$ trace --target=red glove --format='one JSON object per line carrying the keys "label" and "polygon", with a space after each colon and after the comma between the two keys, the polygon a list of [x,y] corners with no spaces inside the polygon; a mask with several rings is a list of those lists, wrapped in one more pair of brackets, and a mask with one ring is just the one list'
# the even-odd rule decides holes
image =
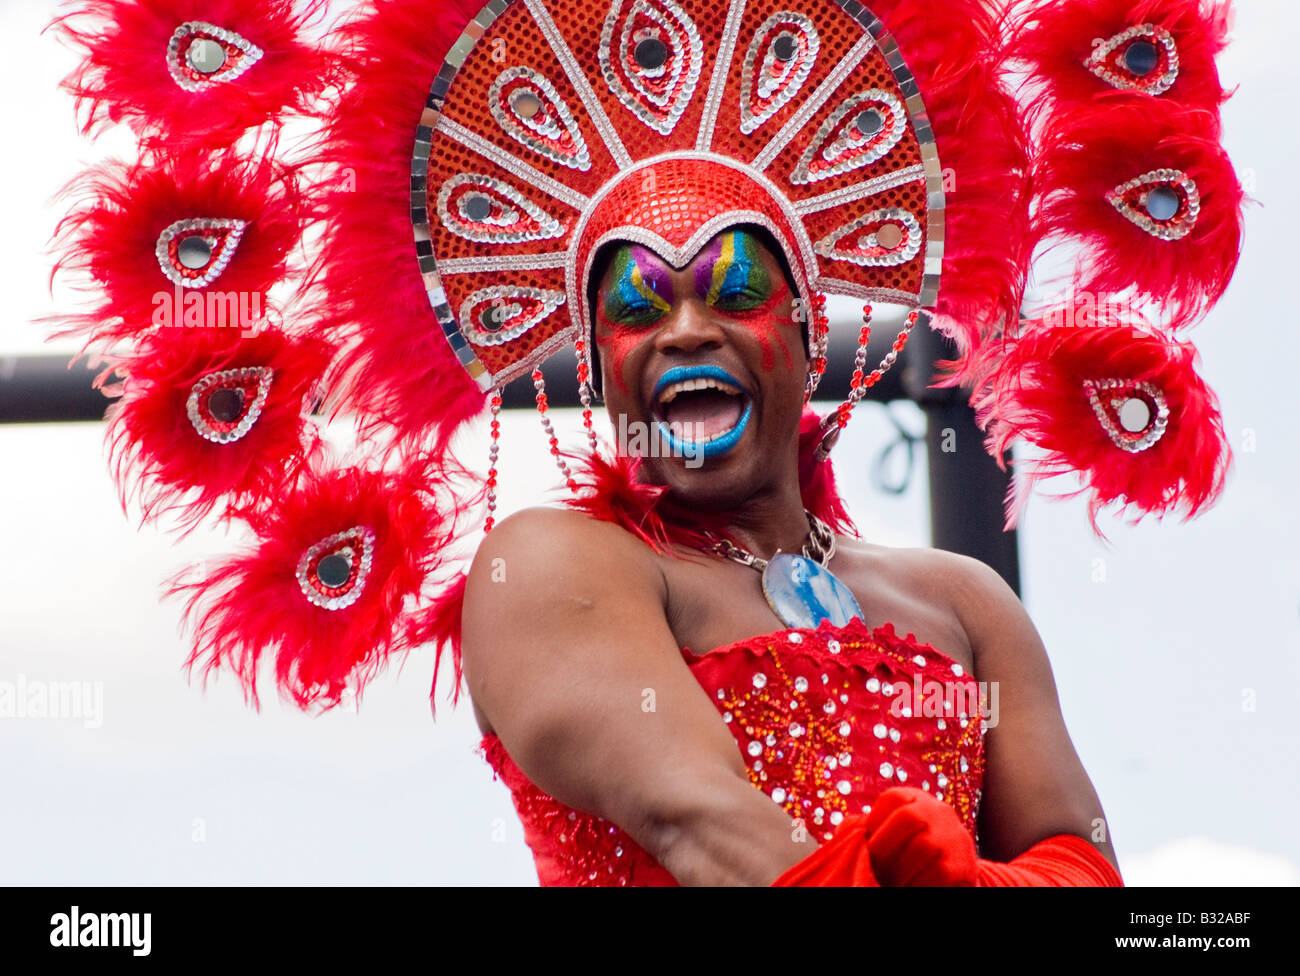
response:
{"label": "red glove", "polygon": [[822,845],[814,852],[789,869],[773,883],[773,887],[796,886],[821,887],[872,887],[879,886],[873,874],[865,831],[866,818],[862,816],[849,816],[843,822],[832,840]]}
{"label": "red glove", "polygon": [[781,876],[773,886],[855,886],[1123,886],[1121,876],[1089,842],[1069,834],[1043,840],[1008,864],[979,859],[973,839],[953,809],[927,792],[910,788],[893,788],[878,797],[869,816],[847,817],[834,839]]}

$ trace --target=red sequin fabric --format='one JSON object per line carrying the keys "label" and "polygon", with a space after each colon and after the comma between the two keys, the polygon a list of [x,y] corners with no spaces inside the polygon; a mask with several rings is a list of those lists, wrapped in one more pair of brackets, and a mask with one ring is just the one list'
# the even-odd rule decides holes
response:
{"label": "red sequin fabric", "polygon": [[[984,769],[982,695],[978,682],[949,657],[909,635],[901,638],[889,622],[872,630],[856,618],[843,627],[782,630],[729,644],[698,655],[685,648],[681,653],[736,739],[753,786],[767,794],[819,840],[830,839],[846,815],[868,812],[874,799],[887,788],[906,785],[921,788],[952,805],[978,843],[976,823]],[[535,787],[511,759],[495,734],[482,738],[482,754],[511,792],[543,885],[675,885],[673,877],[616,824],[564,805]]]}

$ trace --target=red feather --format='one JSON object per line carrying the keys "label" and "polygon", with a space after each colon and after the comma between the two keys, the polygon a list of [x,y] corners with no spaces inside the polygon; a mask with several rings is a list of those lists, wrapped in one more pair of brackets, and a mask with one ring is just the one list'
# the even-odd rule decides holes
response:
{"label": "red feather", "polygon": [[[1042,198],[1035,229],[1037,241],[1075,239],[1082,247],[1073,288],[1108,302],[1132,288],[1140,299],[1162,305],[1168,327],[1177,329],[1193,323],[1221,298],[1235,269],[1241,249],[1243,192],[1229,159],[1209,133],[1213,128],[1210,113],[1203,110],[1181,110],[1171,104],[1119,92],[1096,99],[1094,108],[1058,115],[1056,125],[1047,135],[1037,163],[1038,190]],[[1161,241],[1119,212],[1106,196],[1133,179],[1161,169],[1180,170],[1193,180],[1199,195],[1200,212],[1186,237]]]}
{"label": "red feather", "polygon": [[[87,280],[97,303],[86,312],[55,318],[59,336],[78,336],[90,343],[134,338],[155,325],[215,323],[184,320],[184,301],[192,294],[234,296],[249,307],[267,309],[267,291],[288,274],[289,256],[312,212],[302,195],[294,172],[264,158],[227,154],[211,156],[196,154],[162,159],[158,165],[111,163],[85,173],[64,192],[77,197],[80,206],[60,222],[57,234],[61,253],[53,272],[72,271]],[[164,274],[156,251],[160,237],[172,224],[186,220],[239,220],[248,224],[225,269],[204,288],[183,289]]]}
{"label": "red feather", "polygon": [[448,50],[481,6],[473,0],[457,0],[431,5],[423,0],[383,0],[370,15],[346,28],[341,39],[345,62],[355,80],[341,100],[316,160],[334,171],[327,198],[331,217],[313,276],[322,286],[317,314],[322,332],[345,346],[329,385],[349,408],[393,427],[401,436],[417,440],[432,432],[442,448],[458,424],[484,410],[486,399],[451,350],[434,317],[412,245],[410,217],[410,177],[413,140],[432,81]]}
{"label": "red feather", "polygon": [[878,0],[867,4],[895,38],[910,70],[915,76],[936,136],[940,163],[945,172],[945,222],[942,278],[933,326],[957,342],[958,360],[943,365],[955,371],[942,385],[970,383],[979,367],[978,347],[1019,318],[1028,254],[1030,167],[1027,139],[1015,100],[1001,80],[998,59],[1001,4],[990,0],[948,0],[939,12],[932,0]]}
{"label": "red feather", "polygon": [[[270,330],[246,338],[233,329],[164,329],[147,339],[134,354],[118,362],[118,371],[126,374],[123,397],[106,414],[112,463],[124,507],[131,498],[139,502],[147,522],[165,513],[178,514],[183,524],[191,527],[223,503],[245,506],[279,496],[292,487],[305,460],[321,448],[315,427],[304,418],[304,402],[328,365],[331,349],[315,339],[298,340]],[[190,418],[187,405],[196,382],[217,372],[260,367],[272,369],[268,393],[255,422],[242,437],[227,444],[203,438]]]}
{"label": "red feather", "polygon": [[[987,450],[999,461],[1013,438],[1022,437],[1036,444],[1046,455],[1029,461],[1012,460],[1023,469],[1007,497],[1007,528],[1014,526],[1032,488],[1043,478],[1079,472],[1085,487],[1059,497],[1069,497],[1089,491],[1089,519],[1098,535],[1097,514],[1109,504],[1133,505],[1141,514],[1180,512],[1189,519],[1218,500],[1232,459],[1214,394],[1194,370],[1199,358],[1194,346],[1137,328],[1115,315],[1093,316],[1086,311],[1078,315],[1075,326],[1035,322],[1013,345],[978,408],[980,426],[988,426]],[[1085,381],[1116,379],[1152,384],[1162,394],[1168,409],[1167,428],[1146,450],[1130,451],[1117,446],[1104,427],[1084,386]]]}
{"label": "red feather", "polygon": [[1226,45],[1230,18],[1230,3],[1223,0],[1040,0],[1023,6],[1006,53],[1024,67],[1034,98],[1035,110],[1040,112],[1054,105],[1066,109],[1086,106],[1095,96],[1117,90],[1085,66],[1097,41],[1105,42],[1129,28],[1148,24],[1168,31],[1177,47],[1178,75],[1171,87],[1156,97],[1188,107],[1214,111],[1217,130],[1217,109],[1229,94],[1221,86],[1215,59]]}
{"label": "red feather", "polygon": [[[263,653],[275,655],[275,681],[282,694],[300,707],[324,710],[339,704],[345,693],[357,695],[394,653],[408,649],[409,622],[404,615],[440,566],[460,509],[443,495],[448,473],[425,456],[390,472],[354,468],[308,472],[298,490],[284,497],[275,511],[252,515],[257,547],[217,567],[205,577],[174,580],[170,591],[187,597],[187,612],[195,625],[195,644],[188,666],[202,665],[205,678],[216,669],[228,669],[237,676],[249,701],[258,705],[258,669]],[[296,574],[304,554],[327,539],[361,526],[373,532],[372,562],[355,603],[333,610],[310,603]]]}
{"label": "red feather", "polygon": [[[166,143],[172,149],[194,145],[210,149],[231,145],[248,129],[281,121],[285,114],[307,112],[313,99],[334,79],[337,69],[332,59],[303,36],[305,30],[316,27],[327,6],[325,0],[309,0],[303,5],[290,0],[87,0],[76,12],[59,17],[52,24],[85,59],[63,86],[76,97],[85,132],[94,132],[109,123],[126,122],[147,145]],[[174,78],[168,63],[168,46],[174,32],[186,22],[203,22],[235,33],[261,50],[262,57],[237,76],[196,91],[186,91]]]}

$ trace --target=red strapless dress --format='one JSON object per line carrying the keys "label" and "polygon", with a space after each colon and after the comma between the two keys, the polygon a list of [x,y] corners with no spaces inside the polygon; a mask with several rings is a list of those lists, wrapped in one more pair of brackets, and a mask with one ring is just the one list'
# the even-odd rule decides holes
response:
{"label": "red strapless dress", "polygon": [[[783,630],[746,639],[697,655],[683,648],[683,657],[736,738],[753,785],[770,796],[819,839],[830,839],[845,815],[866,812],[884,789],[904,785],[923,788],[953,806],[978,843],[976,822],[984,769],[983,737],[986,726],[979,713],[978,683],[950,658],[910,635],[900,638],[889,623],[872,630],[855,618],[847,626]],[[674,878],[616,824],[564,805],[535,787],[514,763],[495,734],[483,737],[481,751],[497,776],[510,788],[542,885],[676,885]]]}

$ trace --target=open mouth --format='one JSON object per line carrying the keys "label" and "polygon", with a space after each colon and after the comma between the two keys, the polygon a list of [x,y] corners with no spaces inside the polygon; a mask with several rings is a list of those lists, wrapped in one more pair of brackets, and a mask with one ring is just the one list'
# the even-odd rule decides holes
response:
{"label": "open mouth", "polygon": [[709,365],[674,367],[666,371],[656,384],[652,407],[660,433],[674,450],[710,457],[730,450],[740,439],[752,413],[752,399],[740,382],[721,367]]}

